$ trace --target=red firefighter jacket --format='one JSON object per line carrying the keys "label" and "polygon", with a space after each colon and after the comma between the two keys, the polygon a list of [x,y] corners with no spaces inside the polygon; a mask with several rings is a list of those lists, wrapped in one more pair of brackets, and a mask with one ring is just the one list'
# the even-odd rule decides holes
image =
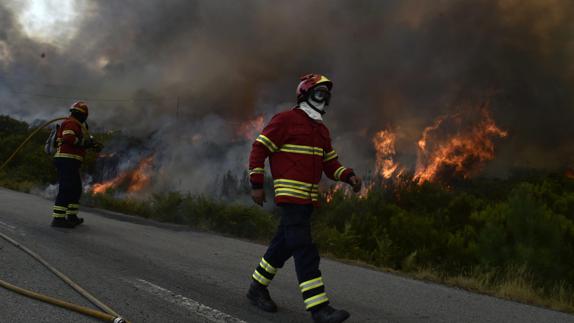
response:
{"label": "red firefighter jacket", "polygon": [[353,173],[352,169],[343,167],[338,160],[338,156],[332,146],[329,131],[323,123],[314,121],[302,110],[295,108],[289,111],[282,112],[274,116],[253,144],[249,160],[250,180],[253,188],[263,188],[264,176],[264,161],[269,156],[272,176],[274,181],[275,197],[275,203],[313,204],[318,205],[319,191],[318,184],[324,171],[329,179],[347,182]]}
{"label": "red firefighter jacket", "polygon": [[83,145],[84,144],[84,140],[88,135],[87,130],[77,119],[70,117],[63,121],[57,133],[57,140],[58,148],[54,157],[59,158],[70,158],[83,161],[86,151]]}

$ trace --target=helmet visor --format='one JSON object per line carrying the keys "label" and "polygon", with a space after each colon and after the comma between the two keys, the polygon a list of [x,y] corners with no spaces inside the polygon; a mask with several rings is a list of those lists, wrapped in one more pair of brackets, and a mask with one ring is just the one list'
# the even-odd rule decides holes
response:
{"label": "helmet visor", "polygon": [[312,90],[310,94],[310,98],[314,101],[320,103],[326,103],[328,104],[330,100],[331,94],[329,90],[326,86],[320,86],[313,89]]}

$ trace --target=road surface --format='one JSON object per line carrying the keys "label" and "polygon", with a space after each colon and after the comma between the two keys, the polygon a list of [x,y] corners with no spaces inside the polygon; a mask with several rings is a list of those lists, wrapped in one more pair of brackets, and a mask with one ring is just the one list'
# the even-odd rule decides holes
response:
{"label": "road surface", "polygon": [[[262,245],[202,232],[197,232],[183,226],[163,224],[135,217],[97,210],[84,211],[85,224],[75,229],[54,229],[49,226],[52,202],[36,196],[0,189],[0,232],[10,236],[34,251],[112,308],[133,322],[311,322],[304,309],[298,289],[292,261],[288,262],[275,278],[270,291],[280,308],[278,314],[265,313],[250,305],[244,296],[250,282],[250,275],[265,249]],[[334,306],[347,309],[352,315],[349,322],[574,322],[574,316],[465,291],[327,260],[322,260],[322,269],[328,293]],[[0,278],[19,286],[58,297],[84,306],[92,306],[46,269],[22,251],[0,238]],[[26,298],[0,288],[0,322],[99,322],[90,318]]]}

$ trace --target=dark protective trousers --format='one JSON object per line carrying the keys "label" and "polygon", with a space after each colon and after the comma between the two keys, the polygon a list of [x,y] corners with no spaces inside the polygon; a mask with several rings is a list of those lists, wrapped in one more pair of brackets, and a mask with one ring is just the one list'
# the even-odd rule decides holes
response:
{"label": "dark protective trousers", "polygon": [[67,215],[77,215],[79,208],[79,202],[82,192],[82,184],[80,172],[81,161],[70,158],[54,158],[54,163],[58,173],[59,189],[53,210],[53,217],[57,218],[61,218]]}
{"label": "dark protective trousers", "polygon": [[313,310],[316,306],[328,303],[328,299],[326,295],[321,275],[319,268],[320,258],[317,248],[313,242],[311,234],[311,217],[313,210],[313,205],[281,204],[279,205],[280,220],[280,224],[276,233],[259,265],[252,276],[254,280],[265,286],[268,286],[276,273],[278,268],[282,268],[284,264],[290,257],[294,258],[295,266],[300,288],[307,310]]}

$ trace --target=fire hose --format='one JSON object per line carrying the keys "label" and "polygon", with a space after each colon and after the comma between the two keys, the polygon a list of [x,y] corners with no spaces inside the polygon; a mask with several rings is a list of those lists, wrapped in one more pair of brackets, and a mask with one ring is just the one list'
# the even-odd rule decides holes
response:
{"label": "fire hose", "polygon": [[[52,297],[31,291],[11,284],[0,279],[0,286],[14,292],[37,300],[98,319],[109,322],[118,323],[130,323],[124,319],[117,313],[109,307],[100,301],[80,286],[74,282],[67,276],[52,266],[36,253],[19,243],[15,240],[0,232],[0,237],[7,241],[16,247],[22,250],[39,262],[85,298],[103,311],[94,310],[86,307],[71,303]],[[56,118],[45,123],[33,131],[18,147],[0,167],[0,171],[7,165],[28,142],[42,129],[55,122],[66,119],[67,118]]]}
{"label": "fire hose", "polygon": [[22,149],[39,131],[51,124],[65,119],[67,118],[57,118],[46,122],[32,132],[17,148],[0,167],[0,171],[5,168],[5,167]]}

